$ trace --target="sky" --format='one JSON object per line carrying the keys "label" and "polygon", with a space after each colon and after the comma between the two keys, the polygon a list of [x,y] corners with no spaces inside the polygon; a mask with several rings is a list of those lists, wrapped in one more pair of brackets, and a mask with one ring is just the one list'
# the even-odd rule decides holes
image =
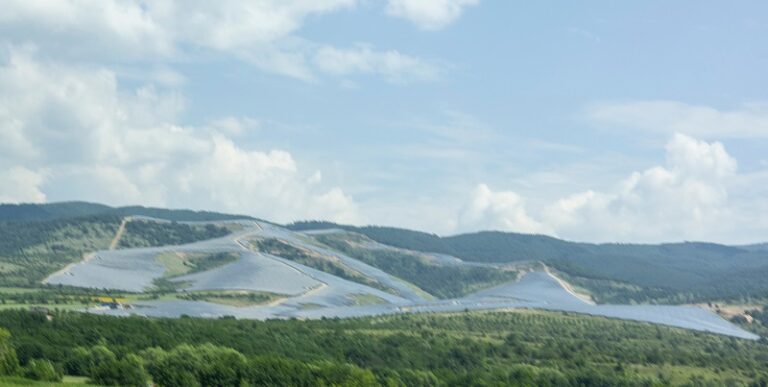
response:
{"label": "sky", "polygon": [[0,202],[17,203],[83,200],[115,205],[142,205],[232,212],[282,222],[311,219],[405,227],[444,235],[485,230],[546,234],[577,241],[629,242],[707,241],[736,244],[768,241],[768,29],[768,3],[761,1],[627,1],[533,2],[477,0],[157,0],[5,0],[0,15]]}

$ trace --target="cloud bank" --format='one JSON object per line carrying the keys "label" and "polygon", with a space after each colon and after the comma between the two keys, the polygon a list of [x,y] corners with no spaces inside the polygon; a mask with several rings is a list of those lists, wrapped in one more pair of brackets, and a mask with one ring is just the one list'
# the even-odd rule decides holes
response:
{"label": "cloud bank", "polygon": [[[124,62],[161,63],[187,60],[209,54],[224,55],[243,60],[264,71],[312,82],[330,76],[338,77],[353,74],[382,75],[386,80],[399,83],[415,80],[434,80],[440,66],[395,50],[376,50],[369,44],[349,49],[338,48],[310,41],[298,35],[307,18],[353,9],[357,6],[357,0],[258,0],[186,1],[98,0],[49,2],[36,0],[10,0],[3,3],[3,11],[0,15],[0,34],[10,42],[35,45],[48,54],[71,61],[81,61],[85,58],[99,62]],[[457,7],[450,2],[434,9]],[[451,20],[459,16],[453,11],[447,11]]]}
{"label": "cloud bank", "polygon": [[[77,198],[114,204],[136,203],[207,208],[255,214],[279,221],[288,221],[301,218],[324,218],[356,223],[360,220],[356,202],[338,187],[325,187],[316,171],[302,168],[288,151],[250,149],[239,146],[222,130],[220,122],[197,127],[177,125],[177,116],[184,108],[184,99],[173,92],[161,92],[149,84],[130,90],[122,89],[115,74],[108,69],[72,66],[42,62],[25,52],[13,51],[0,69],[0,135],[3,139],[0,160],[0,199],[4,202],[37,202],[59,198]],[[234,118],[221,121],[233,125]]]}
{"label": "cloud bank", "polygon": [[[525,198],[511,191],[494,191],[484,184],[479,185],[468,200],[468,207],[459,217],[458,228],[466,230],[485,228],[530,233],[549,233],[575,240],[620,241],[627,242],[692,240],[759,240],[766,224],[756,209],[762,208],[759,197],[746,202],[742,199],[732,199],[729,189],[738,181],[750,176],[737,174],[738,164],[720,142],[707,142],[681,134],[674,134],[666,144],[666,163],[632,173],[609,190],[589,190],[572,194],[552,202],[535,212],[525,206]],[[759,176],[763,184],[768,183],[764,176]]]}

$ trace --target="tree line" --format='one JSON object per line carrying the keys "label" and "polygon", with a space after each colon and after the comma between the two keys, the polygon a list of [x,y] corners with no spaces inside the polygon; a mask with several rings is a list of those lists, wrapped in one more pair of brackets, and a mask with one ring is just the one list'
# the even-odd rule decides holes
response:
{"label": "tree line", "polygon": [[503,312],[406,315],[308,321],[280,320],[261,321],[187,318],[174,319],[122,318],[56,311],[51,320],[40,314],[17,310],[0,312],[0,324],[11,333],[0,340],[0,372],[42,378],[46,375],[83,375],[102,385],[146,385],[148,379],[161,386],[299,385],[398,386],[491,386],[498,385],[541,386],[631,386],[700,385],[765,386],[768,381],[768,346],[765,341],[757,342],[632,322],[549,312]]}

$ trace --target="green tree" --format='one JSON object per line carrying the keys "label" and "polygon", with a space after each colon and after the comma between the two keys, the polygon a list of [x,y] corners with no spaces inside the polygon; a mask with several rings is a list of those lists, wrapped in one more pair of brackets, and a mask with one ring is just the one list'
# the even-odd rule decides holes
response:
{"label": "green tree", "polygon": [[149,377],[143,366],[142,360],[137,356],[133,354],[129,354],[119,360],[110,360],[102,363],[96,367],[91,375],[91,379],[97,384],[111,386],[134,386],[138,387],[147,385]]}
{"label": "green tree", "polygon": [[191,387],[201,386],[197,374],[198,370],[202,367],[202,362],[198,352],[193,346],[185,344],[175,348],[165,355],[159,358],[159,362],[148,367],[151,371],[151,375],[155,383],[162,386],[169,387],[182,387],[186,386]]}
{"label": "green tree", "polygon": [[17,373],[19,369],[19,362],[15,351],[10,342],[11,335],[6,329],[0,328],[0,375],[12,375]]}
{"label": "green tree", "polygon": [[31,359],[23,370],[23,375],[27,378],[35,380],[54,382],[58,382],[62,380],[62,376],[60,372],[57,371],[51,361],[44,359]]}
{"label": "green tree", "polygon": [[75,347],[70,353],[67,360],[64,364],[65,372],[70,375],[88,376],[91,371],[91,353],[87,348],[79,347]]}

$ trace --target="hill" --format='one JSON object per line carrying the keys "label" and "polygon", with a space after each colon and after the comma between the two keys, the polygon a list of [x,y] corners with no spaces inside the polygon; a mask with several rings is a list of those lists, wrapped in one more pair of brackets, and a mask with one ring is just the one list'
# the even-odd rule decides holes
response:
{"label": "hill", "polygon": [[506,263],[540,261],[565,274],[573,282],[590,290],[599,302],[646,302],[681,303],[708,300],[743,300],[768,298],[768,251],[764,245],[737,247],[710,243],[692,242],[650,245],[636,244],[598,244],[571,242],[547,236],[490,231],[444,237],[422,232],[396,228],[371,226],[359,227],[323,222],[299,222],[286,226],[293,230],[316,230],[334,228],[362,234],[380,243],[405,249],[451,255],[466,261],[490,263]]}
{"label": "hill", "polygon": [[[486,269],[467,267],[438,267],[422,262],[410,252],[452,256],[471,263],[501,265],[542,262],[574,285],[589,292],[598,303],[684,303],[722,301],[748,301],[768,299],[768,251],[767,245],[733,246],[696,242],[660,244],[597,244],[566,241],[548,236],[489,231],[443,237],[433,234],[397,228],[372,226],[357,227],[325,222],[297,222],[285,227],[297,231],[340,229],[363,236],[378,243],[405,251],[362,250],[354,246],[318,236],[318,241],[396,276],[430,289],[436,295],[445,297],[465,295],[481,285],[487,286],[510,277]],[[0,273],[4,273],[0,284],[8,286],[31,286],[48,274],[82,258],[85,253],[106,248],[118,229],[121,219],[127,216],[145,216],[178,222],[197,221],[218,221],[255,218],[215,212],[152,208],[138,206],[116,207],[84,202],[65,202],[45,204],[0,205]],[[119,247],[158,246],[191,242],[224,235],[224,231],[172,223],[162,224],[132,222]]]}
{"label": "hill", "polygon": [[[15,219],[0,221],[0,373],[0,385],[37,385],[27,379],[55,382],[60,380],[107,385],[204,385],[558,385],[763,385],[765,360],[766,306],[719,314],[718,305],[709,308],[668,305],[599,305],[575,293],[588,288],[597,300],[624,299],[676,302],[705,295],[685,289],[719,270],[725,273],[759,273],[765,260],[759,249],[696,243],[633,245],[576,243],[545,236],[487,232],[444,237],[395,228],[342,226],[330,223],[302,223],[287,227],[225,214],[70,203],[48,206],[5,207]],[[713,297],[738,291],[759,291],[759,283],[741,282],[714,289]],[[158,215],[177,219],[234,217],[239,220],[178,221],[157,219]]]}
{"label": "hill", "polygon": [[[443,237],[433,234],[397,228],[372,226],[357,227],[325,222],[297,222],[286,227],[293,231],[340,229],[361,235],[381,244],[410,251],[453,256],[468,262],[492,264],[508,264],[541,262],[558,272],[571,283],[586,290],[600,303],[618,303],[641,302],[681,304],[695,302],[764,300],[768,295],[768,245],[733,246],[696,242],[672,243],[655,245],[631,244],[597,244],[566,241],[548,236],[489,231]],[[204,211],[178,210],[136,206],[112,207],[88,202],[65,202],[45,204],[0,205],[0,229],[4,237],[0,244],[0,272],[4,273],[3,285],[26,286],[66,264],[81,258],[90,249],[101,249],[114,233],[124,216],[145,216],[173,221],[217,221],[254,218],[246,216]],[[492,283],[495,274],[474,268],[427,270],[416,260],[402,259],[398,252],[360,251],[338,243],[335,247],[386,270],[394,270],[398,275],[434,289],[441,294],[461,295],[463,291],[474,288],[467,280]],[[224,234],[212,230],[192,235],[189,226],[144,224],[132,223],[129,235],[141,235],[131,243],[131,237],[123,239],[123,246],[156,246],[164,243],[179,244]],[[441,285],[441,275],[432,279],[440,270],[456,277],[447,284]],[[18,272],[23,269],[28,275],[19,276]]]}

